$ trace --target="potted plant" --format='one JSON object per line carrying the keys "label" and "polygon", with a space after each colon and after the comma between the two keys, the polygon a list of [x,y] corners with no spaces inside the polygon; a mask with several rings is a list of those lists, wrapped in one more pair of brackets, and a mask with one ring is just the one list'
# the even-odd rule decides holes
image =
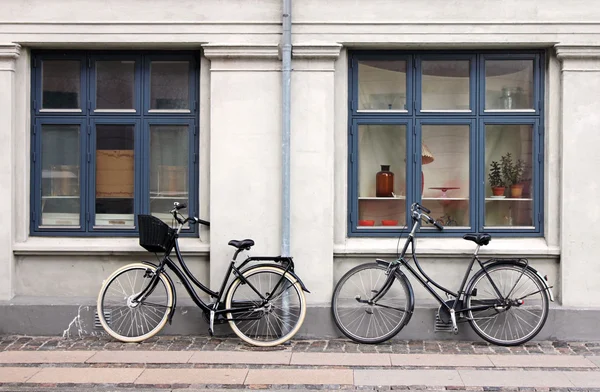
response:
{"label": "potted plant", "polygon": [[524,170],[524,161],[520,159],[513,163],[513,161],[511,153],[507,153],[506,155],[501,158],[502,170],[502,175],[507,186],[510,186],[511,192],[511,197],[515,198],[519,198],[522,196],[523,184],[521,183]]}
{"label": "potted plant", "polygon": [[490,185],[492,189],[493,196],[503,196],[505,191],[505,184],[503,180],[500,166],[497,161],[492,161],[490,165],[490,170],[488,176]]}

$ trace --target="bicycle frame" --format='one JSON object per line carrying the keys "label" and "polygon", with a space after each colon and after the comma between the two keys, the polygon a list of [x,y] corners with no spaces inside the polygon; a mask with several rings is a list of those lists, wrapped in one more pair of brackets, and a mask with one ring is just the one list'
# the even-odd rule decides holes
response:
{"label": "bicycle frame", "polygon": [[[485,273],[493,288],[501,301],[506,299],[500,292],[492,278],[487,272],[484,262],[481,261],[478,256],[480,245],[478,245],[468,266],[457,293],[442,286],[429,277],[421,267],[415,252],[415,234],[420,222],[415,220],[411,231],[408,236],[400,255],[394,262],[389,264],[389,268],[396,269],[403,265],[441,305],[439,306],[445,306],[448,310],[452,310],[456,313],[460,313],[470,311],[482,310],[490,308],[494,304],[474,306],[468,308],[458,307],[459,304],[462,304],[462,300],[466,295],[465,287],[467,283],[469,275],[476,260]],[[379,292],[373,299],[374,303],[385,294],[393,281],[394,274],[390,273],[388,278]],[[434,289],[432,285],[456,299],[451,308],[447,303]],[[415,263],[417,269],[411,266],[405,257],[409,244],[412,248],[412,258]],[[521,273],[522,275],[529,265],[525,263]],[[377,259],[377,262],[388,264],[386,261]],[[493,259],[489,261],[502,260],[503,259]]]}
{"label": "bicycle frame", "polygon": [[[259,295],[264,304],[271,300],[283,280],[286,273],[293,273],[294,265],[291,257],[274,256],[272,257],[248,257],[237,267],[235,266],[236,258],[243,249],[238,249],[230,263],[221,285],[220,289],[217,293],[204,285],[194,276],[187,266],[180,251],[177,236],[174,241],[174,247],[177,259],[181,265],[181,269],[170,257],[171,250],[165,253],[157,268],[155,275],[151,280],[146,288],[136,296],[135,301],[142,300],[153,291],[158,283],[160,274],[167,267],[175,273],[196,305],[201,308],[203,312],[218,315],[225,313],[231,313],[246,312],[256,308],[256,305],[231,308],[219,309],[224,295],[226,286],[232,273],[255,292]],[[276,285],[268,297],[264,297],[243,275],[241,269],[251,261],[272,261],[282,263],[282,267],[278,267],[284,271]],[[195,290],[193,285],[217,300],[211,304],[205,303]],[[174,296],[174,302],[169,317],[171,319],[176,307],[176,295]],[[303,284],[298,279],[303,289],[307,291]],[[237,319],[226,319],[226,321],[232,321]],[[173,290],[175,294],[175,288],[173,285]]]}

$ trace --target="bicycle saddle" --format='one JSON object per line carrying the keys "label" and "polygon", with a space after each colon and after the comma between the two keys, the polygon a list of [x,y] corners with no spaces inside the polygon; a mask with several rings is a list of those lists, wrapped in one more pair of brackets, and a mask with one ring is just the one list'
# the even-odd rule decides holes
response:
{"label": "bicycle saddle", "polygon": [[464,239],[472,241],[478,244],[483,246],[489,244],[492,238],[490,234],[484,233],[482,234],[465,234],[463,237]]}
{"label": "bicycle saddle", "polygon": [[241,249],[244,248],[248,250],[255,244],[253,240],[251,239],[246,239],[242,240],[233,240],[229,241],[228,245]]}

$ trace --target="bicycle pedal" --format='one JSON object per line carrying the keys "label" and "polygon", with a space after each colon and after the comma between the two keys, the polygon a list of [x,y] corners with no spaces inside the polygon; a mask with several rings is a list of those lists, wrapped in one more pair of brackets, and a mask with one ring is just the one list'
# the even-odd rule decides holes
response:
{"label": "bicycle pedal", "polygon": [[434,326],[434,332],[445,332],[449,333],[454,332],[453,329],[452,324],[443,322],[440,318],[436,313],[436,316]]}

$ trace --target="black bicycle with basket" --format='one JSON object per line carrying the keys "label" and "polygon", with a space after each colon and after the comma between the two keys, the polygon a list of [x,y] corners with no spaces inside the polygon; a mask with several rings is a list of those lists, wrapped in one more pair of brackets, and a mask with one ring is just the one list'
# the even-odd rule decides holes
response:
{"label": "black bicycle with basket", "polygon": [[[303,323],[306,312],[306,303],[304,291],[309,292],[294,270],[292,257],[271,256],[248,257],[236,267],[236,259],[241,251],[250,250],[254,243],[251,239],[233,240],[228,243],[236,249],[219,291],[213,291],[198,280],[189,269],[182,256],[178,241],[181,230],[187,225],[199,224],[210,226],[209,222],[193,217],[183,217],[178,211],[186,208],[186,204],[176,202],[170,212],[177,223],[177,228],[172,228],[161,220],[151,215],[138,215],[139,241],[141,246],[157,255],[158,264],[144,261],[127,265],[115,271],[104,281],[98,297],[97,306],[99,320],[107,333],[122,342],[140,342],[157,334],[174,316],[177,302],[176,290],[173,280],[167,272],[167,267],[175,274],[194,302],[203,312],[209,324],[209,334],[213,333],[215,324],[228,322],[235,334],[248,343],[257,346],[274,346],[285,342],[295,335]],[[194,286],[210,296],[213,302],[207,303],[200,298]],[[170,257],[174,248],[179,265]],[[233,273],[233,281],[226,290],[227,283]],[[260,264],[248,265],[256,260]]]}

